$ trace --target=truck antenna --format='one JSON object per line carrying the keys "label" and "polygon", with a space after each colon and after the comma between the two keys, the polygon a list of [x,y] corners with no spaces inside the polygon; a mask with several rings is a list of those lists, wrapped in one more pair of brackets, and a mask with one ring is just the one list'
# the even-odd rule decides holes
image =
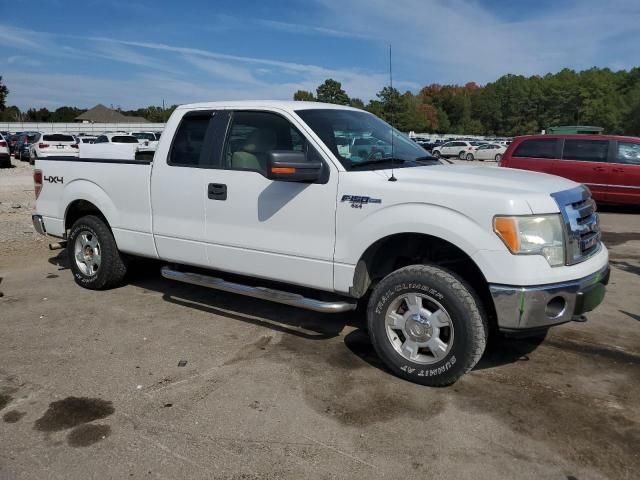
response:
{"label": "truck antenna", "polygon": [[394,175],[394,133],[393,131],[394,117],[393,94],[392,66],[392,55],[391,44],[389,44],[389,67],[390,89],[389,95],[391,112],[390,115],[390,122],[391,130],[390,128],[391,140],[391,177],[387,180],[393,182],[397,181],[397,179]]}

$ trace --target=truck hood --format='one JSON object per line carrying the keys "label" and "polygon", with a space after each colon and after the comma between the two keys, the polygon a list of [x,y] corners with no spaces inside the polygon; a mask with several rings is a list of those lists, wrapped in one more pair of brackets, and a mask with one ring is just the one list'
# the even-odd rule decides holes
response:
{"label": "truck hood", "polygon": [[[444,195],[438,203],[447,203],[446,197],[463,195],[470,203],[490,201],[496,204],[509,204],[514,214],[537,213],[554,213],[559,211],[556,203],[550,195],[556,192],[567,190],[575,187],[579,184],[564,178],[548,174],[508,168],[473,165],[441,165],[395,169],[395,176],[398,181],[394,182],[398,187],[403,186],[406,193],[412,192],[416,202],[423,199],[432,202],[436,194]],[[388,178],[390,174],[389,169],[371,172]]]}

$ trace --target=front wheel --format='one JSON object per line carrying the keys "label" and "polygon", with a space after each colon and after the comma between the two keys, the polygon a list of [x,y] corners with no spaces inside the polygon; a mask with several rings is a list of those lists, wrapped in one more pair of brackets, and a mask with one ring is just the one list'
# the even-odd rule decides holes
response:
{"label": "front wheel", "polygon": [[500,154],[496,154],[495,156],[495,160],[496,162],[500,162],[502,157],[502,155]]}
{"label": "front wheel", "polygon": [[465,158],[465,153],[464,151],[460,151],[458,155],[458,157],[460,160],[464,160]]}
{"label": "front wheel", "polygon": [[441,158],[441,154],[440,151],[436,150],[432,152],[432,155],[436,158]]}
{"label": "front wheel", "polygon": [[473,161],[474,159],[474,158],[473,154],[470,153],[466,155],[466,160],[469,161]]}
{"label": "front wheel", "polygon": [[367,315],[370,338],[377,353],[387,367],[395,374],[412,382],[432,386],[443,386],[452,384],[476,365],[485,350],[488,331],[487,322],[480,302],[469,286],[453,274],[437,266],[425,265],[412,265],[398,270],[385,277],[375,288],[369,301]]}
{"label": "front wheel", "polygon": [[126,273],[126,265],[118,249],[114,238],[106,223],[101,218],[91,215],[78,219],[71,228],[67,244],[67,252],[74,277],[77,284],[87,289],[98,290],[111,288],[121,283]]}

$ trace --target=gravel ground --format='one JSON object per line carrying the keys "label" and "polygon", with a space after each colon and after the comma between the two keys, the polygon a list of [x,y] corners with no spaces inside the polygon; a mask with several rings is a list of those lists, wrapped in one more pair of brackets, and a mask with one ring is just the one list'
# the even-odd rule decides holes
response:
{"label": "gravel ground", "polygon": [[105,292],[84,291],[73,282],[64,253],[49,251],[44,240],[31,233],[30,216],[33,200],[29,167],[23,164],[11,170],[0,170],[0,331],[0,479],[207,478],[243,480],[272,479],[475,479],[636,480],[640,465],[640,214],[622,209],[607,209],[602,215],[603,236],[611,252],[612,275],[605,302],[583,322],[552,328],[546,339],[492,341],[476,369],[450,388],[434,389],[408,383],[390,375],[378,361],[358,314],[324,315],[165,280],[154,262],[135,267],[125,286]]}

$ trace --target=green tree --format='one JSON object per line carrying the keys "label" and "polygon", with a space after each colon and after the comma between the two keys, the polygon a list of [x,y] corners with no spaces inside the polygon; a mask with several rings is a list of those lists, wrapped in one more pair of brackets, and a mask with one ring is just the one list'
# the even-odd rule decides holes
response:
{"label": "green tree", "polygon": [[349,105],[349,97],[343,89],[341,83],[332,79],[327,79],[323,84],[318,87],[316,91],[317,95],[317,101],[327,103],[345,105]]}
{"label": "green tree", "polygon": [[0,111],[4,111],[6,106],[5,102],[7,97],[9,93],[9,90],[7,86],[2,83],[2,76],[0,76]]}
{"label": "green tree", "polygon": [[298,101],[315,101],[315,98],[312,92],[307,91],[303,90],[299,90],[295,92],[293,96],[293,100]]}
{"label": "green tree", "polygon": [[357,98],[351,98],[349,104],[350,106],[356,108],[363,109],[365,108],[365,104],[364,103],[361,99]]}

